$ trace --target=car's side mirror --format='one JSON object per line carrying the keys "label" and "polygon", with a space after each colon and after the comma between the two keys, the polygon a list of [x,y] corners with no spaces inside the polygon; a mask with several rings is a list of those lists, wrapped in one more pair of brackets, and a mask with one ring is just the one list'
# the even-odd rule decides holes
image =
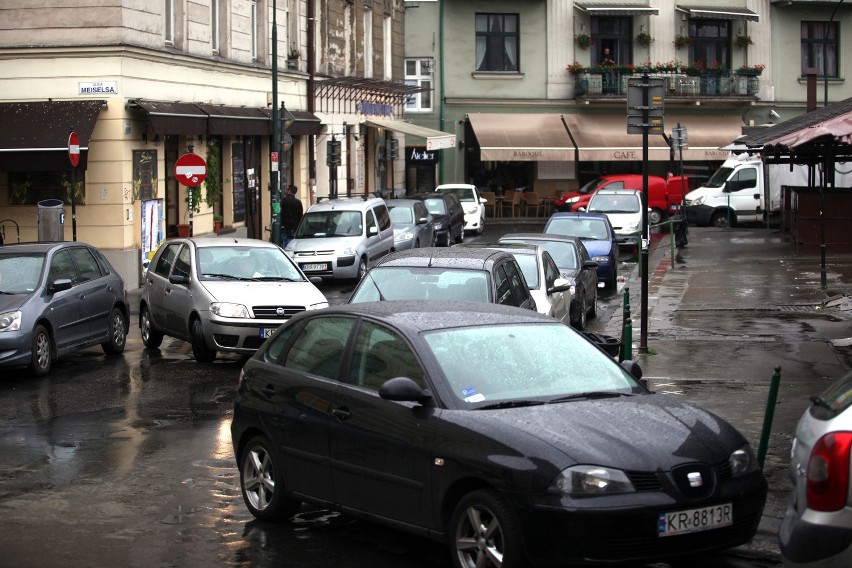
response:
{"label": "car's side mirror", "polygon": [[316,286],[318,286],[322,285],[323,281],[322,277],[316,276],[312,276],[308,278],[309,281]]}
{"label": "car's side mirror", "polygon": [[56,293],[62,291],[70,289],[72,287],[72,283],[71,279],[65,278],[58,278],[49,284],[48,288],[48,292],[52,293]]}
{"label": "car's side mirror", "polygon": [[190,280],[188,276],[181,274],[172,274],[169,278],[169,282],[173,284],[184,285],[189,285]]}
{"label": "car's side mirror", "polygon": [[625,360],[620,363],[620,366],[630,374],[634,378],[647,388],[647,379],[643,379],[643,373],[641,368],[639,364],[632,360]]}
{"label": "car's side mirror", "polygon": [[422,404],[432,399],[432,395],[430,391],[422,388],[410,378],[406,377],[397,377],[385,381],[379,388],[379,394],[381,398],[393,401],[402,401],[417,402]]}
{"label": "car's side mirror", "polygon": [[422,217],[417,220],[417,224],[424,224],[428,223],[429,219],[426,217]]}
{"label": "car's side mirror", "polygon": [[373,236],[378,234],[378,227],[374,226],[372,226],[368,228],[368,235]]}
{"label": "car's side mirror", "polygon": [[547,289],[547,294],[551,294],[559,292],[568,291],[571,287],[570,281],[564,278],[556,278],[553,286]]}
{"label": "car's side mirror", "polygon": [[587,211],[585,207],[580,207],[579,206],[578,211],[583,212]]}

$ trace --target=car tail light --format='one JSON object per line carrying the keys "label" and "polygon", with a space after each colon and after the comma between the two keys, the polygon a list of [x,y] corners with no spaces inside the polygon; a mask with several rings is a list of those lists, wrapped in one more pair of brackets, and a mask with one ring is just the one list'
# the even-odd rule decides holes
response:
{"label": "car tail light", "polygon": [[832,432],[821,437],[815,445],[811,453],[807,471],[807,504],[808,508],[819,511],[835,511],[844,507],[847,503],[850,471],[850,448],[852,448],[852,432]]}

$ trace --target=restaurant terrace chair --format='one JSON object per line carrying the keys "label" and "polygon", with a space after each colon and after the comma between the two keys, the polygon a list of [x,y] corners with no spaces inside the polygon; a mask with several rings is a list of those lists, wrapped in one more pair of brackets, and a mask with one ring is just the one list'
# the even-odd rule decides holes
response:
{"label": "restaurant terrace chair", "polygon": [[536,191],[531,191],[523,194],[525,197],[525,215],[529,217],[531,209],[533,211],[536,217],[540,216],[544,209],[545,203]]}
{"label": "restaurant terrace chair", "polygon": [[485,200],[485,204],[484,204],[486,216],[489,214],[489,207],[491,217],[495,217],[499,216],[500,209],[500,205],[498,202],[497,196],[495,192],[480,192],[480,197]]}
{"label": "restaurant terrace chair", "polygon": [[502,213],[504,213],[508,210],[510,216],[516,216],[524,204],[524,192],[513,191],[511,196],[507,194],[502,204]]}

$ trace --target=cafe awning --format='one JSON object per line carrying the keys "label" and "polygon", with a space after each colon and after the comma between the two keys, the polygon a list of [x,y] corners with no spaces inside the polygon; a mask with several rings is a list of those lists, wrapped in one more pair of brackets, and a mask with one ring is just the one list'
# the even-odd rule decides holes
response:
{"label": "cafe awning", "polygon": [[363,122],[367,126],[377,128],[384,128],[407,135],[426,139],[426,150],[437,150],[441,149],[454,148],[456,144],[456,135],[437,130],[401,121],[394,120],[368,119]]}
{"label": "cafe awning", "polygon": [[207,121],[208,115],[195,104],[184,102],[171,102],[136,99],[127,103],[131,108],[135,106],[144,111],[148,119],[148,131],[151,138],[155,135],[192,135],[207,134]]}
{"label": "cafe awning", "polygon": [[87,99],[76,101],[52,101],[8,102],[0,103],[0,171],[61,171],[71,167],[68,156],[68,142],[70,131],[74,130],[78,134],[80,149],[80,168],[85,169],[89,142],[100,112],[107,104],[106,100]]}
{"label": "cafe awning", "polygon": [[481,161],[572,161],[574,157],[574,148],[560,114],[512,114],[490,113],[469,113],[468,118],[475,134],[480,150]]}
{"label": "cafe awning", "polygon": [[[627,115],[567,114],[564,118],[577,151],[577,160],[582,161],[639,161],[643,160],[642,135],[627,134]],[[687,115],[665,113],[664,118],[664,129],[668,135],[678,123],[687,128],[688,148],[683,151],[683,159],[687,161],[708,161],[724,160],[729,152],[720,149],[735,140],[742,134],[742,120],[737,116],[713,115]],[[648,156],[650,161],[667,161],[671,159],[670,149],[662,135],[650,135]],[[679,151],[674,157],[679,159]]]}
{"label": "cafe awning", "polygon": [[651,15],[658,15],[659,9],[650,6],[648,2],[642,2],[632,3],[626,2],[606,3],[602,2],[588,3],[574,2],[575,9],[593,16],[628,16]]}
{"label": "cafe awning", "polygon": [[222,105],[196,104],[196,106],[208,115],[207,124],[207,133],[213,135],[225,135],[268,136],[271,132],[271,122],[270,117],[258,108],[252,107],[241,107]]}
{"label": "cafe awning", "polygon": [[741,6],[714,6],[700,3],[698,4],[678,4],[675,6],[676,10],[685,14],[690,18],[700,18],[719,19],[738,20],[759,21],[759,15],[751,10]]}

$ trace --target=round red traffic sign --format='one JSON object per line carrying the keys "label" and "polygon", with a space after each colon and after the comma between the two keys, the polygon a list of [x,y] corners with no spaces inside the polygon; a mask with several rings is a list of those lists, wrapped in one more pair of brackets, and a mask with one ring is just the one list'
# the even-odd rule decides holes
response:
{"label": "round red traffic sign", "polygon": [[194,187],[199,185],[205,180],[207,169],[205,160],[200,156],[192,153],[188,153],[179,157],[175,164],[175,175],[179,183],[189,187]]}
{"label": "round red traffic sign", "polygon": [[70,162],[73,167],[78,166],[80,157],[80,153],[79,138],[76,132],[72,130],[69,135],[68,142],[68,153]]}

